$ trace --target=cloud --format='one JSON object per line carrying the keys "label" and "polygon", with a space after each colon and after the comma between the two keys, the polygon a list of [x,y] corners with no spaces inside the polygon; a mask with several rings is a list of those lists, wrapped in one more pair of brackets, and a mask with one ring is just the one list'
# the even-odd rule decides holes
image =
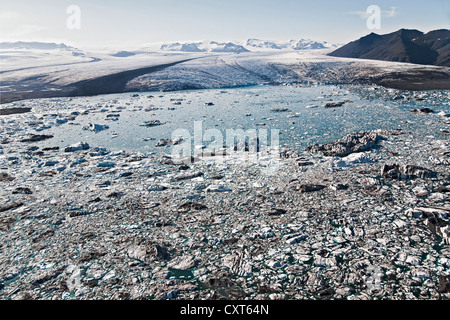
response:
{"label": "cloud", "polygon": [[[399,13],[397,9],[397,7],[390,7],[390,10],[381,10],[381,16],[385,18],[391,18],[396,17]],[[360,17],[360,18],[365,20],[366,19],[368,18],[373,14],[366,11],[350,11],[345,14],[356,15]]]}
{"label": "cloud", "polygon": [[47,29],[49,28],[42,26],[38,25],[34,25],[28,24],[30,25],[22,25],[15,28],[4,34],[7,36],[10,37],[19,37],[39,32]]}
{"label": "cloud", "polygon": [[2,11],[0,14],[0,28],[2,31],[2,38],[15,38],[24,36],[32,34],[48,29],[48,27],[42,25],[30,23],[31,19],[23,14],[19,12],[13,11]]}
{"label": "cloud", "polygon": [[384,10],[381,11],[382,15],[383,17],[383,15],[388,18],[394,17],[398,15],[397,7],[391,7],[390,11]]}
{"label": "cloud", "polygon": [[352,12],[348,12],[345,14],[356,15],[360,16],[361,19],[366,19],[371,15],[365,11],[350,11]]}
{"label": "cloud", "polygon": [[10,22],[20,20],[18,19],[23,19],[23,14],[22,16],[19,12],[11,11],[0,11],[0,21],[5,22]]}

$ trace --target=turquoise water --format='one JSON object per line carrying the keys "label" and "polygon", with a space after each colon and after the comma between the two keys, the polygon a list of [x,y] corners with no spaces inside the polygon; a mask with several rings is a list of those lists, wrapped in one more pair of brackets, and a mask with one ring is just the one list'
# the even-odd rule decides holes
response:
{"label": "turquoise water", "polygon": [[[80,141],[87,142],[92,147],[103,147],[113,151],[122,150],[163,153],[168,153],[170,147],[155,148],[159,139],[169,139],[175,130],[184,129],[194,135],[194,123],[201,123],[204,132],[209,129],[218,129],[225,138],[227,129],[259,130],[266,129],[269,133],[275,129],[280,131],[279,139],[282,146],[300,150],[313,143],[323,143],[335,140],[351,132],[376,129],[392,129],[415,130],[424,135],[438,135],[441,126],[433,126],[426,123],[427,116],[440,116],[414,114],[410,112],[411,108],[429,107],[438,112],[443,110],[450,112],[449,91],[432,91],[422,94],[366,87],[340,86],[297,87],[277,86],[258,86],[256,87],[221,90],[202,90],[171,92],[130,93],[68,99],[45,100],[46,107],[58,112],[49,112],[44,117],[44,124],[51,128],[40,131],[41,134],[53,134],[55,138],[39,143],[43,146],[56,146],[63,147]],[[86,110],[90,113],[78,115],[75,120],[60,124],[56,124],[56,119],[61,119],[55,114]],[[97,133],[82,129],[90,123],[108,125],[109,129]],[[347,101],[343,106],[335,108],[325,108],[325,103]],[[150,127],[143,126],[145,121],[160,120],[161,125]],[[286,112],[275,112],[271,110],[288,108]],[[58,102],[52,106],[53,100]]]}

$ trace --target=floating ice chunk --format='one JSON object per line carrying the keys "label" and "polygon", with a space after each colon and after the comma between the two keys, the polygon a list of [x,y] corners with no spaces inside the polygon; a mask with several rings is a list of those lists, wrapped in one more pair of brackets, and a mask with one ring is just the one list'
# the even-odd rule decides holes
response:
{"label": "floating ice chunk", "polygon": [[440,111],[440,112],[436,114],[443,117],[450,117],[450,114],[449,114],[444,111]]}
{"label": "floating ice chunk", "polygon": [[421,186],[416,186],[418,187],[413,188],[413,193],[418,197],[426,197],[429,193],[427,189],[425,187]]}
{"label": "floating ice chunk", "polygon": [[72,152],[84,150],[88,150],[90,147],[88,143],[83,142],[79,142],[79,143],[74,144],[65,148],[64,151],[65,152]]}
{"label": "floating ice chunk", "polygon": [[50,127],[52,126],[47,125],[43,125],[43,126],[36,128],[35,127],[35,131],[39,132],[45,130],[52,128]]}
{"label": "floating ice chunk", "polygon": [[115,121],[117,121],[120,116],[120,114],[109,114],[106,116],[107,120],[109,119]]}
{"label": "floating ice chunk", "polygon": [[262,239],[271,238],[275,236],[275,235],[270,227],[265,227],[261,229],[261,233],[259,235]]}
{"label": "floating ice chunk", "polygon": [[294,244],[302,241],[306,239],[308,237],[305,235],[296,234],[292,234],[283,237],[286,244]]}
{"label": "floating ice chunk", "polygon": [[97,167],[107,168],[111,168],[115,166],[116,164],[113,162],[99,162],[97,165]]}
{"label": "floating ice chunk", "polygon": [[88,126],[83,127],[83,130],[93,131],[94,132],[98,132],[109,129],[109,126],[107,125],[103,125],[90,123]]}
{"label": "floating ice chunk", "polygon": [[59,125],[63,124],[68,122],[68,120],[66,119],[56,119],[56,124]]}
{"label": "floating ice chunk", "polygon": [[44,166],[54,166],[60,162],[58,161],[54,161],[48,160],[50,161],[46,161],[44,164]]}
{"label": "floating ice chunk", "polygon": [[418,218],[422,218],[423,216],[423,212],[418,210],[413,209],[410,209],[406,210],[405,214],[409,217]]}
{"label": "floating ice chunk", "polygon": [[253,183],[253,187],[258,188],[262,188],[266,186],[266,184],[260,181],[255,182]]}
{"label": "floating ice chunk", "polygon": [[188,270],[193,268],[196,266],[197,262],[194,256],[189,255],[187,256],[178,257],[174,258],[170,263],[169,261],[168,267],[171,268],[179,270]]}
{"label": "floating ice chunk", "polygon": [[325,104],[325,108],[334,108],[343,106],[346,102],[345,101],[342,101],[338,102],[329,102]]}
{"label": "floating ice chunk", "polygon": [[407,224],[406,222],[400,219],[396,219],[393,223],[397,228],[401,228],[406,226]]}
{"label": "floating ice chunk", "polygon": [[334,142],[329,143],[322,145],[314,144],[306,148],[306,152],[315,153],[325,156],[332,157],[345,157],[353,153],[363,152],[372,148],[376,145],[381,138],[376,132],[372,131],[368,131],[366,132],[359,132],[350,134]]}
{"label": "floating ice chunk", "polygon": [[211,185],[206,188],[207,193],[208,192],[228,192],[232,191],[231,189],[224,187],[226,186],[220,185]]}
{"label": "floating ice chunk", "polygon": [[282,107],[278,108],[273,108],[269,111],[276,112],[286,112],[290,109],[286,108],[283,108]]}
{"label": "floating ice chunk", "polygon": [[156,147],[162,147],[170,145],[177,145],[183,142],[184,140],[182,138],[178,138],[173,140],[171,139],[160,139],[156,145]]}
{"label": "floating ice chunk", "polygon": [[336,159],[333,163],[334,166],[339,167],[349,167],[356,164],[361,163],[370,163],[374,162],[370,157],[369,153],[365,152],[360,152],[362,153],[357,153],[351,154],[345,157]]}
{"label": "floating ice chunk", "polygon": [[45,140],[50,139],[54,137],[53,135],[36,135],[32,134],[27,138],[25,138],[20,141],[23,142],[36,142]]}
{"label": "floating ice chunk", "polygon": [[405,262],[412,265],[419,265],[421,264],[421,260],[420,257],[410,255],[406,258]]}
{"label": "floating ice chunk", "polygon": [[157,126],[165,124],[163,123],[159,120],[148,120],[150,121],[145,121],[144,124],[140,125],[143,126],[148,127],[152,127]]}
{"label": "floating ice chunk", "polygon": [[152,186],[147,189],[150,191],[163,191],[169,188],[165,187],[167,186],[159,185],[154,185],[156,186]]}
{"label": "floating ice chunk", "polygon": [[267,264],[268,267],[269,265],[269,267],[274,269],[283,267],[283,265],[278,261],[274,260],[270,260]]}
{"label": "floating ice chunk", "polygon": [[70,163],[70,167],[74,167],[82,163],[83,163],[87,161],[83,158],[81,158],[73,160],[71,164]]}
{"label": "floating ice chunk", "polygon": [[91,151],[90,149],[89,155],[92,157],[98,156],[102,156],[106,155],[110,153],[110,151],[105,148],[103,148],[95,147],[94,149],[93,147]]}

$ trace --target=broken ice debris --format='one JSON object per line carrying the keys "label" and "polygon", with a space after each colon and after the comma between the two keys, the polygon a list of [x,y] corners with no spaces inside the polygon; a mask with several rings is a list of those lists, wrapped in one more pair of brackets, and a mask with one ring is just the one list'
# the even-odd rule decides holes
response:
{"label": "broken ice debris", "polygon": [[163,191],[169,189],[165,186],[159,185],[154,185],[156,186],[152,186],[147,189],[150,191]]}
{"label": "broken ice debris", "polygon": [[423,114],[427,114],[434,113],[434,111],[432,109],[428,108],[424,108],[418,109],[412,108],[411,111],[413,113]]}
{"label": "broken ice debris", "polygon": [[345,101],[341,101],[343,102],[330,102],[326,103],[324,107],[327,108],[334,108],[343,106],[345,103]]}
{"label": "broken ice debris", "polygon": [[83,130],[93,131],[94,132],[98,132],[109,129],[109,126],[107,125],[95,124],[91,123],[87,126],[83,127]]}
{"label": "broken ice debris", "polygon": [[203,176],[203,172],[195,172],[193,173],[185,174],[177,176],[174,179],[178,181],[184,180],[188,180],[199,177]]}
{"label": "broken ice debris", "polygon": [[302,192],[300,193],[305,193],[316,192],[326,188],[327,187],[323,185],[307,184],[302,184],[300,185],[295,187],[296,190]]}
{"label": "broken ice debris", "polygon": [[17,188],[11,193],[16,194],[25,194],[29,195],[33,193],[29,188],[23,187],[19,187]]}
{"label": "broken ice debris", "polygon": [[142,239],[135,241],[135,244],[130,247],[127,252],[129,257],[135,259],[145,262],[148,262],[156,260],[166,260],[170,258],[170,254],[166,248],[155,242],[144,239]]}
{"label": "broken ice debris", "polygon": [[90,147],[88,143],[80,142],[75,144],[74,144],[65,148],[64,151],[65,152],[74,152],[84,150],[88,150]]}
{"label": "broken ice debris", "polygon": [[401,166],[397,164],[388,165],[386,164],[382,166],[381,174],[384,178],[393,179],[402,179],[427,178],[432,178],[435,174],[434,172],[428,169],[419,166],[411,165],[403,165]]}
{"label": "broken ice debris", "polygon": [[113,162],[99,162],[97,165],[97,167],[104,168],[111,168],[115,166],[115,163]]}
{"label": "broken ice debris", "polygon": [[334,142],[328,143],[323,145],[315,144],[306,148],[307,153],[308,152],[320,154],[326,156],[343,157],[347,156],[352,153],[366,151],[374,147],[381,137],[376,133],[372,131],[366,132],[361,132],[350,134]]}
{"label": "broken ice debris", "polygon": [[28,138],[22,139],[21,142],[37,142],[53,138],[55,136],[51,135],[39,135],[31,134]]}
{"label": "broken ice debris", "polygon": [[360,163],[372,163],[373,161],[368,153],[364,152],[360,152],[362,153],[357,153],[351,154],[345,157],[336,159],[333,164],[334,166],[341,167],[347,167]]}
{"label": "broken ice debris", "polygon": [[152,127],[157,126],[165,124],[163,123],[159,120],[148,120],[150,121],[145,121],[144,124],[140,125],[143,126],[148,127]]}
{"label": "broken ice debris", "polygon": [[208,192],[228,192],[232,191],[232,190],[222,185],[211,185],[206,188],[207,193]]}
{"label": "broken ice debris", "polygon": [[450,117],[450,114],[449,114],[444,111],[440,111],[438,114],[439,116],[446,117]]}
{"label": "broken ice debris", "polygon": [[194,256],[188,255],[190,256],[177,257],[172,260],[168,263],[168,267],[172,269],[181,270],[187,270],[191,269],[195,267],[197,263]]}
{"label": "broken ice debris", "polygon": [[156,145],[156,147],[162,147],[170,145],[176,145],[181,143],[185,140],[181,138],[178,138],[174,140],[170,139],[160,139]]}
{"label": "broken ice debris", "polygon": [[274,108],[270,110],[273,112],[286,112],[290,109],[286,108],[283,108],[282,107],[278,108]]}

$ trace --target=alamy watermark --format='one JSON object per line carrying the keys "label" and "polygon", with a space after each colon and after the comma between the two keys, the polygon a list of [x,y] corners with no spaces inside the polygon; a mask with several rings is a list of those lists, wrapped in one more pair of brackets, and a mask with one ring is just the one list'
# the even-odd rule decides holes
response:
{"label": "alamy watermark", "polygon": [[368,17],[366,21],[367,28],[371,30],[376,29],[381,29],[381,9],[379,6],[375,5],[371,5],[367,8],[366,12],[368,15]]}
{"label": "alamy watermark", "polygon": [[194,121],[193,133],[187,129],[178,129],[172,132],[171,140],[172,146],[171,157],[181,159],[191,159],[191,157],[199,157],[206,158],[221,162],[231,161],[250,162],[259,162],[263,160],[267,160],[267,156],[279,157],[280,146],[279,137],[280,131],[276,129],[258,128],[260,129],[234,129],[230,128],[223,131],[215,128],[204,129],[203,121]]}
{"label": "alamy watermark", "polygon": [[358,12],[352,12],[352,14],[359,14],[362,18],[366,20],[366,25],[368,29],[372,30],[377,29],[377,30],[381,29],[382,25],[382,19],[387,19],[396,17],[399,13],[398,8],[393,6],[388,10],[383,10],[377,5],[371,5],[367,7],[366,11],[362,12],[356,11]]}
{"label": "alamy watermark", "polygon": [[381,289],[381,285],[383,273],[383,271],[381,267],[374,265],[372,265],[367,268],[367,272],[368,274],[366,280],[367,289],[372,293]]}
{"label": "alamy watermark", "polygon": [[66,20],[66,25],[69,30],[77,30],[81,29],[81,10],[79,6],[77,5],[71,5],[67,7],[66,12],[69,15]]}

